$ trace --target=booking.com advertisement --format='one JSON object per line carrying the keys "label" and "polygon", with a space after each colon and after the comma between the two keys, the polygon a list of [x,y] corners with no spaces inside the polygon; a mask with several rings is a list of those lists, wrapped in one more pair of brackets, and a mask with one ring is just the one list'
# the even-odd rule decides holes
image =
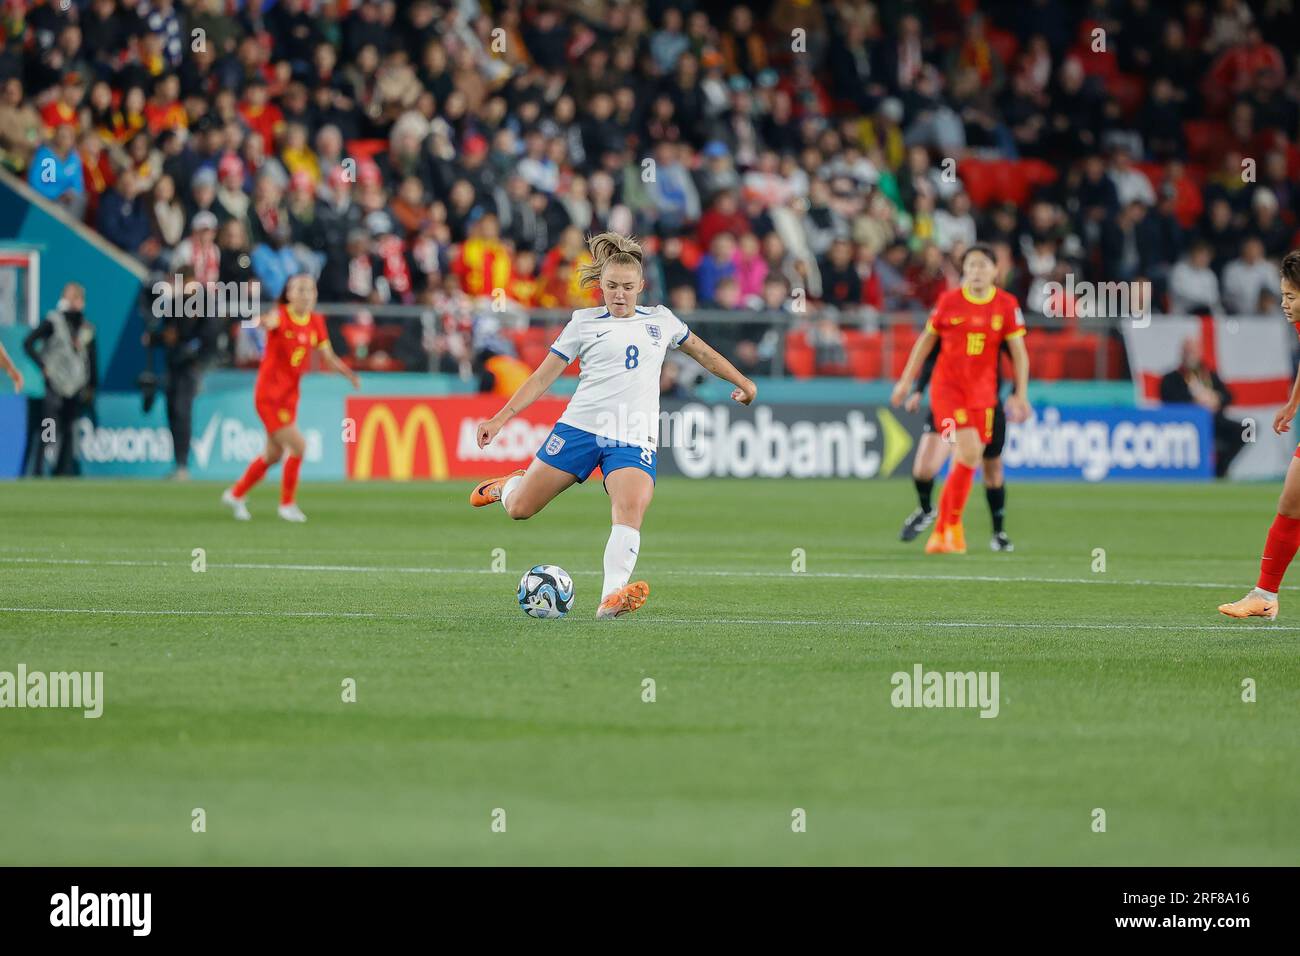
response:
{"label": "booking.com advertisement", "polygon": [[[298,423],[308,441],[303,480],[427,480],[490,477],[527,465],[565,407],[565,399],[544,398],[509,423],[487,449],[478,449],[474,429],[501,406],[495,396],[344,395],[335,388],[315,388],[310,378],[304,382]],[[882,405],[818,404],[761,404],[748,408],[729,403],[664,402],[660,417],[659,475],[691,477],[902,477],[909,474],[923,419]],[[1209,480],[1213,473],[1212,416],[1198,407],[1144,408],[1038,407],[1030,421],[1008,425],[1003,461],[1009,477],[1020,480]],[[84,474],[93,477],[164,477],[173,470],[172,443],[161,396],[147,415],[137,394],[105,394],[96,402],[97,421],[79,420],[79,456]],[[195,402],[190,470],[195,479],[234,480],[264,447],[265,433],[253,407],[251,383],[206,389]]]}
{"label": "booking.com advertisement", "polygon": [[1017,424],[1008,423],[1003,459],[1008,477],[1020,479],[1063,479],[1096,482],[1107,480],[1210,480],[1213,476],[1213,437],[1211,413],[1195,405],[1144,409],[1054,407],[1037,408],[1031,420]]}

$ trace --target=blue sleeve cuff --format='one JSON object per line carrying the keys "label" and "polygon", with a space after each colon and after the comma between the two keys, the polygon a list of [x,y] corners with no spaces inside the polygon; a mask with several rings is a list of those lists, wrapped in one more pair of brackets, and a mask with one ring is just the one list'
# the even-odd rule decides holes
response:
{"label": "blue sleeve cuff", "polygon": [[674,347],[680,347],[689,337],[691,333],[690,332],[689,327],[685,327],[683,332],[679,339],[674,342]]}
{"label": "blue sleeve cuff", "polygon": [[550,347],[549,351],[553,353],[562,359],[567,364],[571,362],[572,360],[557,349],[553,347]]}

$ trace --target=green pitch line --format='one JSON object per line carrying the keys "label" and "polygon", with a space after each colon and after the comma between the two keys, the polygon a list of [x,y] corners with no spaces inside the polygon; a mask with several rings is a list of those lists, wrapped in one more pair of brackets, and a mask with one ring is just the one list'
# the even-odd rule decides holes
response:
{"label": "green pitch line", "polygon": [[[1017,552],[991,554],[982,491],[973,491],[966,528],[971,555],[928,557],[895,537],[913,503],[907,482],[663,480],[645,525],[637,574],[653,587],[646,609],[616,623],[593,620],[610,513],[598,481],[574,489],[526,523],[465,505],[469,484],[306,485],[299,496],[308,524],[278,521],[273,486],[253,492],[251,523],[232,522],[212,484],[30,481],[0,486],[0,696],[4,671],[103,672],[103,715],[93,720],[72,709],[0,707],[0,864],[390,863],[1289,864],[1300,854],[1298,753],[1300,589],[1285,588],[1278,623],[1227,621],[1214,608],[1250,587],[1277,493],[1273,486],[1010,485],[1007,521]],[[999,673],[997,717],[982,719],[977,708],[893,707],[893,676],[922,671]],[[513,601],[520,574],[535,563],[559,564],[575,576],[578,609],[563,621],[528,620]],[[791,832],[794,810],[806,814],[806,833]],[[206,833],[191,832],[196,808],[205,811]],[[1105,810],[1106,832],[1093,832],[1094,809]]]}

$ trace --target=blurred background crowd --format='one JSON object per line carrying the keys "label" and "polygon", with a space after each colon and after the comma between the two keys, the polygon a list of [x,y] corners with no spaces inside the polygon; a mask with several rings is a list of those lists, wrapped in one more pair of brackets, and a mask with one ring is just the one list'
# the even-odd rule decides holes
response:
{"label": "blurred background crowd", "polygon": [[[665,302],[684,316],[708,308],[751,318],[719,327],[715,336],[748,374],[889,376],[893,360],[877,339],[889,316],[924,312],[957,278],[956,257],[977,238],[997,247],[1005,286],[1021,298],[1033,325],[1047,307],[1047,283],[1073,280],[1150,282],[1156,312],[1246,314],[1276,311],[1277,258],[1300,239],[1300,19],[1291,0],[1158,3],[1150,0],[775,0],[742,6],[661,0],[413,0],[6,0],[0,13],[0,162],[158,275],[180,272],[198,281],[260,282],[267,303],[298,270],[319,276],[322,301],[350,306],[330,319],[336,349],[356,366],[481,374],[485,355],[536,364],[554,332],[527,324],[527,314],[595,304],[576,281],[588,234],[611,228],[641,236],[648,252],[646,302]],[[1062,352],[1037,363],[1036,375],[1073,376],[1068,342],[1093,334],[1066,305],[1062,327],[1032,346]],[[220,337],[225,362],[256,362],[257,340],[234,322]],[[1119,357],[1102,374],[1123,375]]]}

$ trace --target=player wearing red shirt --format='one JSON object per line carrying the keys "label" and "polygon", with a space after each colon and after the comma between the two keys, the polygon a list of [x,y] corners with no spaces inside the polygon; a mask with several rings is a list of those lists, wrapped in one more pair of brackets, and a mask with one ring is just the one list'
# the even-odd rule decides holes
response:
{"label": "player wearing red shirt", "polygon": [[[1278,593],[1284,574],[1300,546],[1300,447],[1288,467],[1276,515],[1267,535],[1257,585],[1243,599],[1219,606],[1220,613],[1236,618],[1260,616],[1274,621],[1278,613]],[[1300,334],[1300,250],[1293,250],[1284,257],[1280,269],[1281,308],[1286,318]],[[1300,373],[1298,375],[1289,400],[1276,414],[1273,423],[1274,431],[1279,434],[1289,431],[1300,404]]]}
{"label": "player wearing red shirt", "polygon": [[939,296],[925,329],[917,341],[890,398],[896,408],[906,401],[918,370],[938,340],[939,353],[930,386],[932,414],[945,438],[951,433],[955,444],[953,467],[941,493],[938,518],[926,547],[927,553],[966,553],[962,516],[975,472],[992,435],[994,415],[998,400],[997,362],[1004,340],[1013,360],[1015,384],[1006,406],[1009,420],[1017,423],[1028,417],[1028,354],[1024,343],[1025,325],[1016,297],[995,287],[996,265],[992,249],[978,244],[969,248],[962,257],[962,285]]}
{"label": "player wearing red shirt", "polygon": [[248,520],[250,516],[245,501],[245,495],[286,452],[279,516],[285,520],[300,522],[307,520],[295,502],[296,489],[306,440],[295,423],[300,380],[310,363],[311,352],[319,350],[326,365],[346,377],[354,389],[360,387],[358,377],[333,353],[323,316],[313,310],[317,300],[316,282],[308,275],[300,274],[289,278],[281,302],[273,311],[262,316],[260,322],[267,333],[266,349],[259,368],[254,395],[256,410],[267,431],[266,452],[252,461],[238,482],[223,493],[222,501],[231,507],[237,520]]}

